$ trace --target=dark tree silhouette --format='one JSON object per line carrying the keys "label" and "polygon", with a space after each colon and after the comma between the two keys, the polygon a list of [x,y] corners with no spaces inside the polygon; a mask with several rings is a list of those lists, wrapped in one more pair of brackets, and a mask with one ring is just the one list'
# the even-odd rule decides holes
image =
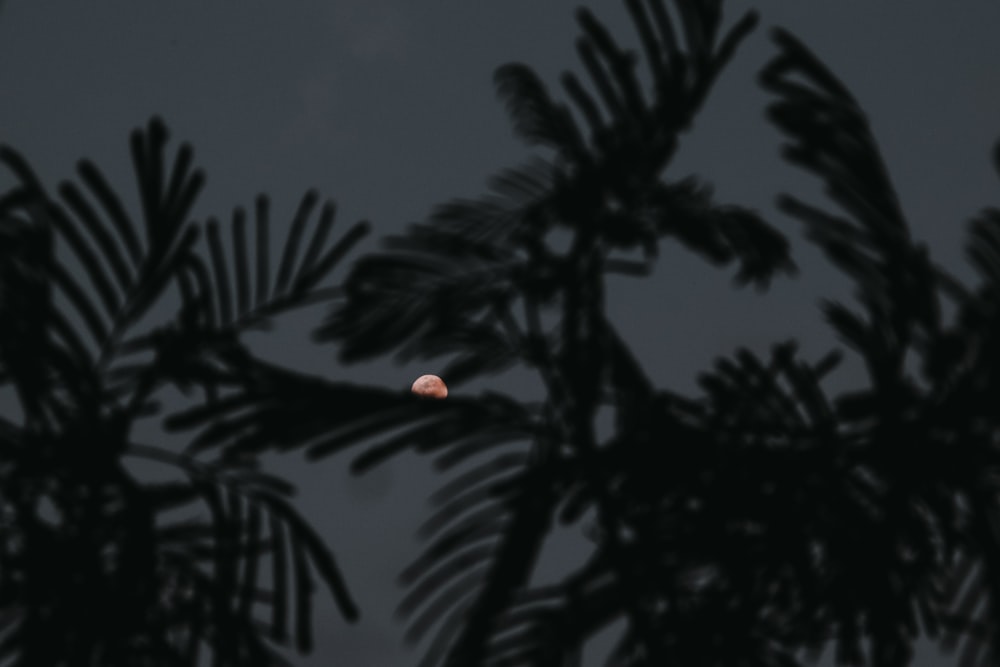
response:
{"label": "dark tree silhouette", "polygon": [[[995,664],[1000,646],[997,576],[998,465],[997,362],[995,358],[997,247],[1000,217],[990,208],[973,221],[968,254],[983,283],[972,291],[931,262],[927,248],[913,240],[864,115],[845,87],[796,38],[779,30],[775,37],[781,52],[761,75],[763,84],[778,95],[770,116],[791,138],[784,155],[792,162],[822,178],[838,212],[830,212],[786,195],[778,201],[784,210],[804,222],[808,235],[835,265],[855,282],[859,309],[828,301],[822,308],[833,330],[866,365],[868,385],[831,401],[841,486],[850,504],[829,515],[843,526],[829,525],[817,549],[826,566],[817,569],[826,581],[822,608],[837,642],[840,663],[861,663],[863,644],[867,642],[871,664],[906,665],[919,630],[952,648],[963,643],[961,665]],[[956,313],[949,322],[942,313]]]}
{"label": "dark tree silhouette", "polygon": [[[331,246],[332,204],[324,204],[301,262],[296,253],[318,198],[307,193],[291,227],[274,280],[269,277],[268,200],[257,200],[253,267],[249,263],[244,211],[235,211],[227,244],[215,219],[199,225],[189,218],[204,181],[186,144],[170,156],[164,125],[156,119],[130,139],[142,212],[133,215],[92,162],[79,163],[79,183],[67,181],[50,195],[22,157],[9,147],[0,148],[0,160],[18,181],[0,200],[0,384],[13,388],[21,412],[0,419],[0,663],[23,665],[195,665],[207,650],[215,665],[284,665],[281,648],[292,638],[300,651],[310,648],[312,589],[317,578],[331,590],[347,619],[357,613],[328,549],[288,502],[290,484],[259,471],[248,457],[206,458],[173,450],[164,442],[139,442],[135,424],[159,412],[158,393],[170,385],[210,404],[252,357],[239,343],[240,333],[282,311],[326,296],[322,280],[366,227],[358,224]],[[172,473],[147,482],[135,477],[129,458],[157,463]]]}
{"label": "dark tree silhouette", "polygon": [[[714,203],[707,188],[693,179],[664,178],[679,140],[725,62],[756,21],[751,13],[722,33],[720,2],[628,1],[652,84],[641,86],[633,55],[622,50],[591,14],[581,10],[578,49],[591,86],[569,73],[562,80],[570,104],[555,102],[537,76],[522,64],[500,68],[496,79],[521,136],[548,151],[525,167],[501,173],[487,198],[451,203],[356,265],[318,339],[336,341],[346,361],[386,354],[450,359],[443,374],[452,384],[517,365],[536,370],[546,393],[538,404],[494,394],[429,403],[390,393],[330,416],[312,381],[268,370],[237,391],[233,403],[176,417],[177,427],[213,421],[198,443],[233,451],[299,446],[315,457],[374,441],[355,461],[359,471],[407,448],[431,453],[452,478],[434,497],[437,508],[421,530],[429,545],[401,576],[409,591],[401,604],[413,640],[435,630],[424,664],[471,665],[579,665],[587,639],[616,621],[624,621],[611,665],[797,665],[835,643],[838,664],[905,665],[920,634],[962,648],[963,664],[992,664],[996,639],[996,417],[995,307],[1000,215],[990,209],[974,222],[971,255],[984,286],[970,291],[930,262],[926,249],[912,239],[863,114],[844,86],[789,34],[778,32],[779,53],[761,79],[777,97],[770,116],[789,135],[788,159],[823,178],[839,214],[784,196],[780,206],[805,223],[808,235],[857,286],[858,309],[829,301],[822,308],[833,329],[868,369],[867,384],[855,391],[829,397],[822,378],[840,362],[837,350],[813,363],[800,358],[793,342],[777,344],[767,359],[742,349],[701,376],[702,395],[685,397],[654,387],[605,314],[604,277],[613,271],[645,275],[664,236],[719,264],[737,264],[737,281],[762,284],[792,265],[784,238],[749,210]],[[593,544],[583,564],[552,584],[533,581],[534,567],[555,525],[586,525]],[[601,410],[612,413],[612,435],[598,438]],[[945,298],[958,312],[950,323],[942,315]]]}
{"label": "dark tree silhouette", "polygon": [[[749,209],[717,204],[696,178],[664,179],[679,142],[719,73],[756,21],[752,12],[723,31],[720,2],[627,2],[644,49],[649,86],[637,75],[634,56],[621,49],[589,11],[578,14],[583,33],[578,45],[589,83],[569,73],[562,79],[570,103],[556,102],[530,68],[516,64],[499,69],[496,80],[520,134],[549,153],[524,167],[500,174],[487,198],[444,205],[429,221],[388,242],[387,251],[360,259],[345,284],[345,299],[318,333],[319,340],[336,340],[347,361],[395,352],[405,357],[451,357],[442,374],[452,383],[517,365],[535,370],[545,389],[545,400],[535,404],[495,394],[430,403],[399,394],[334,411],[325,395],[347,390],[267,369],[235,394],[229,402],[180,415],[170,422],[180,428],[211,421],[196,442],[237,452],[300,445],[315,457],[376,438],[355,463],[359,471],[408,447],[436,453],[438,465],[456,474],[434,498],[439,506],[422,529],[429,546],[402,575],[410,591],[399,607],[410,619],[410,639],[434,632],[425,661],[452,665],[575,664],[587,639],[619,618],[627,621],[615,655],[622,664],[719,663],[738,655],[761,664],[776,664],[792,649],[770,643],[785,619],[756,606],[761,591],[740,592],[761,575],[742,566],[733,574],[714,561],[723,538],[712,514],[692,523],[685,518],[701,495],[707,499],[727,482],[711,462],[731,455],[754,460],[717,429],[710,408],[653,387],[605,314],[604,282],[609,272],[646,273],[663,238],[673,239],[717,265],[736,264],[736,281],[764,286],[777,272],[792,270],[786,241]],[[555,523],[592,525],[593,547],[585,564],[554,584],[534,585],[532,571]],[[602,441],[597,434],[599,413],[611,409],[616,432]],[[728,608],[728,595],[744,595],[735,609]],[[710,488],[690,488],[710,475]]]}
{"label": "dark tree silhouette", "polygon": [[[729,665],[793,667],[835,644],[837,664],[906,665],[919,635],[959,649],[963,665],[995,664],[1000,650],[997,488],[1000,211],[987,209],[972,222],[970,257],[981,283],[970,289],[932,263],[927,249],[912,238],[863,113],[844,85],[791,34],[776,32],[777,54],[760,78],[775,97],[769,115],[788,137],[787,159],[823,180],[836,212],[784,195],[779,204],[856,286],[857,304],[824,302],[821,312],[868,373],[854,390],[831,396],[823,382],[844,352],[805,361],[792,342],[778,342],[767,356],[740,349],[701,375],[701,393],[685,396],[654,386],[607,316],[605,282],[611,272],[646,276],[663,240],[673,240],[717,265],[735,267],[735,282],[760,286],[793,267],[785,238],[750,209],[716,203],[706,184],[670,173],[673,154],[720,72],[757,20],[751,12],[724,30],[720,1],[627,0],[643,58],[621,48],[592,14],[581,10],[578,50],[587,77],[563,75],[567,103],[556,100],[531,68],[508,64],[495,77],[519,133],[540,152],[534,162],[499,174],[483,199],[452,202],[354,265],[340,292],[318,287],[364,228],[327,243],[334,210],[323,207],[301,260],[299,251],[316,199],[304,198],[271,279],[266,200],[258,200],[251,260],[244,213],[236,211],[226,240],[219,224],[187,221],[200,181],[185,147],[168,166],[159,123],[132,138],[143,214],[136,224],[92,164],[79,167],[85,189],[67,183],[50,197],[16,152],[0,154],[21,183],[0,200],[0,379],[16,390],[24,418],[0,421],[0,601],[3,657],[29,664],[195,664],[191,655],[205,645],[219,664],[270,664],[292,625],[298,648],[309,647],[311,578],[318,574],[350,618],[355,610],[330,554],[288,503],[285,484],[254,469],[257,453],[298,448],[314,459],[356,448],[359,473],[409,448],[429,454],[448,477],[424,526],[425,549],[402,574],[409,639],[427,639],[424,665],[579,665],[591,637],[619,623],[610,665]],[[454,392],[445,402],[307,376],[256,359],[240,343],[240,332],[291,306],[334,298],[317,340],[335,343],[347,362],[383,355],[440,359]],[[183,454],[133,441],[132,425],[155,410],[154,393],[167,385],[191,392],[191,403],[170,413],[165,425],[188,436]],[[557,525],[579,528],[591,540],[581,562],[553,582],[537,581],[535,567]],[[463,395],[462,382],[515,367],[534,371],[543,392],[538,402],[494,393]],[[176,467],[180,476],[168,483],[139,482],[122,463],[125,456],[141,456]],[[149,331],[144,322],[172,289],[176,313]]]}

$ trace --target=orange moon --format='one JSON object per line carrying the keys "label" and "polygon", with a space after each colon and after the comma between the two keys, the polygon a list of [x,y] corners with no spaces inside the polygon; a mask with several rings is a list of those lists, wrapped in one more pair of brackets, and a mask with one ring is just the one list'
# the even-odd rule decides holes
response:
{"label": "orange moon", "polygon": [[447,387],[442,379],[436,375],[429,374],[421,376],[414,381],[411,388],[411,392],[417,396],[430,398],[441,399],[445,398],[448,393]]}

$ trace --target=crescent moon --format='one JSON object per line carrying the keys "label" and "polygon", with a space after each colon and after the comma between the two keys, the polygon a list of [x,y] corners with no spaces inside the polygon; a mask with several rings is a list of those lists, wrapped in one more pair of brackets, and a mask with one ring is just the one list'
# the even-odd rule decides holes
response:
{"label": "crescent moon", "polygon": [[448,390],[446,385],[440,377],[432,374],[428,374],[418,377],[411,386],[411,392],[418,396],[427,398],[442,399],[448,395]]}

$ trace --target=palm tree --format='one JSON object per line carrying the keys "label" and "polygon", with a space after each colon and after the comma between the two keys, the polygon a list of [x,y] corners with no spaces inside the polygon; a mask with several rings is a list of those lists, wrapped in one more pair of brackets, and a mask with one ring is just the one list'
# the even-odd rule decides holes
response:
{"label": "palm tree", "polygon": [[[270,448],[302,448],[314,459],[362,445],[354,467],[360,472],[408,448],[430,454],[449,479],[433,497],[436,507],[421,529],[428,546],[402,574],[409,639],[428,638],[424,665],[578,665],[590,639],[605,628],[620,628],[609,665],[741,665],[790,667],[810,660],[833,642],[838,664],[906,665],[921,634],[962,650],[964,664],[993,664],[1000,648],[997,561],[996,349],[1000,214],[990,208],[973,222],[970,255],[983,283],[971,290],[933,264],[926,249],[912,239],[863,113],[844,85],[789,33],[777,32],[778,54],[762,74],[762,84],[776,95],[770,116],[789,137],[788,158],[824,180],[838,213],[785,195],[781,208],[805,223],[808,236],[857,286],[858,305],[822,304],[829,325],[868,369],[862,388],[831,396],[823,381],[844,353],[805,360],[792,342],[778,342],[767,356],[740,349],[701,376],[701,393],[686,397],[654,386],[607,316],[605,281],[610,272],[646,276],[665,237],[720,265],[736,265],[736,282],[760,285],[793,268],[785,239],[751,210],[715,203],[708,187],[692,178],[670,179],[671,158],[718,74],[756,22],[751,12],[722,31],[721,1],[627,0],[648,70],[645,87],[636,70],[637,56],[622,49],[591,13],[581,10],[578,49],[588,81],[564,74],[565,103],[554,100],[537,74],[522,64],[502,67],[496,77],[518,132],[542,154],[525,166],[500,173],[485,198],[450,203],[355,265],[317,339],[336,342],[346,362],[386,355],[440,359],[452,385],[515,367],[535,372],[544,398],[535,402],[493,392],[429,402],[397,392],[327,382],[256,362],[225,365],[219,388],[226,396],[171,416],[169,426],[197,430],[192,450],[247,456]],[[557,525],[579,528],[591,539],[586,555],[554,582],[537,582],[535,567]],[[614,428],[604,437],[597,422],[609,413]]]}
{"label": "palm tree", "polygon": [[[996,392],[998,364],[995,356],[997,276],[1000,265],[1000,214],[990,208],[973,220],[968,254],[983,283],[971,290],[930,261],[927,247],[913,239],[864,114],[845,86],[791,34],[777,30],[775,38],[781,52],[762,73],[762,83],[779,97],[770,110],[773,121],[790,136],[784,153],[790,161],[821,178],[838,210],[831,212],[786,195],[778,201],[784,211],[804,222],[809,238],[823,250],[831,262],[855,282],[860,309],[829,301],[822,308],[833,330],[863,362],[868,374],[866,387],[825,401],[839,453],[842,495],[849,504],[830,514],[849,527],[829,526],[814,547],[828,563],[820,571],[825,580],[824,608],[842,663],[862,662],[862,639],[867,641],[872,664],[907,664],[914,640],[921,632],[951,648],[963,644],[962,665],[995,664],[1000,648],[1000,613],[996,567],[1000,553],[996,530],[998,517]],[[866,543],[863,550],[849,548],[849,531]],[[1000,152],[993,153],[1000,173]]]}
{"label": "palm tree", "polygon": [[[497,394],[432,403],[389,392],[330,413],[331,399],[346,388],[263,368],[226,402],[176,416],[170,423],[178,429],[208,423],[196,445],[243,453],[273,447],[304,447],[310,456],[319,457],[378,438],[355,462],[360,471],[408,447],[438,453],[437,463],[455,475],[435,497],[440,506],[423,527],[429,546],[402,575],[410,590],[401,604],[414,639],[436,631],[426,656],[427,665],[575,664],[587,639],[619,618],[627,621],[616,654],[623,664],[660,664],[704,652],[693,615],[684,614],[685,627],[675,625],[681,607],[699,602],[701,562],[688,552],[677,562],[664,524],[676,499],[654,497],[663,480],[636,479],[636,471],[666,465],[661,438],[675,436],[696,443],[709,439],[698,407],[652,386],[605,314],[604,282],[608,273],[646,274],[662,238],[672,238],[718,265],[737,264],[736,281],[765,286],[774,274],[793,269],[784,238],[749,209],[715,204],[708,187],[690,177],[673,181],[663,179],[679,142],[718,74],[757,20],[751,12],[723,32],[720,2],[627,2],[643,47],[651,85],[644,91],[631,54],[621,49],[589,11],[578,14],[583,33],[578,46],[591,89],[572,73],[562,79],[570,104],[557,103],[527,66],[510,64],[496,73],[519,134],[549,153],[524,167],[501,173],[487,198],[448,204],[403,236],[389,239],[387,250],[358,261],[345,284],[345,298],[317,333],[319,340],[336,340],[348,362],[394,351],[404,357],[451,357],[443,373],[453,383],[518,365],[535,371],[545,390],[545,401],[533,403]],[[592,523],[594,544],[587,563],[554,585],[532,586],[532,571],[554,524]],[[617,430],[607,441],[597,438],[597,417],[606,407],[614,411]],[[748,628],[726,651],[744,651],[756,628]]]}
{"label": "palm tree", "polygon": [[[28,665],[195,665],[206,652],[215,665],[282,665],[285,646],[308,651],[311,643],[311,596],[317,580],[330,589],[346,619],[357,613],[330,551],[289,503],[290,484],[260,471],[248,457],[210,458],[173,449],[168,442],[141,442],[135,425],[161,411],[157,399],[163,388],[174,387],[209,405],[219,400],[219,389],[254,359],[239,340],[242,333],[283,311],[329,295],[323,279],[367,228],[359,223],[333,244],[328,239],[334,217],[332,203],[324,203],[301,258],[302,239],[319,199],[308,192],[294,218],[274,279],[270,274],[269,203],[263,196],[256,203],[255,242],[247,245],[245,212],[237,208],[229,225],[190,219],[204,179],[187,144],[170,155],[164,124],[156,119],[130,137],[141,212],[131,213],[94,164],[80,161],[79,182],[65,181],[50,195],[21,155],[9,147],[0,148],[0,160],[18,181],[0,200],[0,383],[16,396],[0,427],[0,663]],[[136,476],[136,459],[163,468],[154,481]]]}

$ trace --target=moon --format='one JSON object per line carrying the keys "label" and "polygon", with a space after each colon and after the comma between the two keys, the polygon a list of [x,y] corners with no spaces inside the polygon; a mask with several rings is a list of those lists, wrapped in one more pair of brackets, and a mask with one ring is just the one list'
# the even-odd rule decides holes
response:
{"label": "moon", "polygon": [[411,392],[418,396],[427,398],[442,399],[446,397],[448,393],[447,386],[441,378],[432,374],[427,374],[421,376],[414,381],[411,388]]}

